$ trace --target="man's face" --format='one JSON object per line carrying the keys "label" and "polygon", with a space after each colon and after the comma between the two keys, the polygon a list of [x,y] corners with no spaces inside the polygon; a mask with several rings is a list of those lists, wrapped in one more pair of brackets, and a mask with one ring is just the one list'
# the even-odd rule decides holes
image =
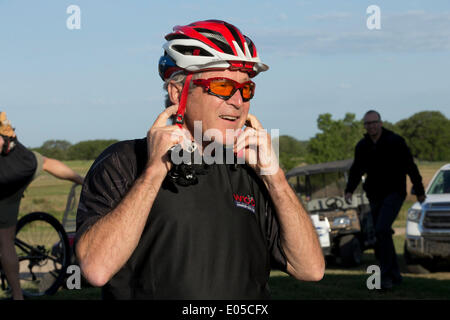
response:
{"label": "man's face", "polygon": [[368,113],[364,118],[364,126],[369,136],[375,137],[381,134],[382,127],[382,123],[377,114],[375,113]]}
{"label": "man's face", "polygon": [[[194,131],[194,121],[201,121],[202,127],[202,135],[206,133],[211,135],[213,129],[218,130],[215,132],[220,132],[220,136],[212,134],[212,140],[224,144],[226,143],[226,134],[227,130],[232,130],[236,132],[244,126],[249,111],[250,101],[244,102],[240,90],[236,90],[232,97],[226,100],[210,94],[201,86],[196,86],[188,96],[186,109],[185,120],[186,125],[192,134]],[[225,70],[223,71],[211,71],[202,73],[201,79],[207,79],[215,77],[225,77],[241,83],[251,80],[246,72]]]}

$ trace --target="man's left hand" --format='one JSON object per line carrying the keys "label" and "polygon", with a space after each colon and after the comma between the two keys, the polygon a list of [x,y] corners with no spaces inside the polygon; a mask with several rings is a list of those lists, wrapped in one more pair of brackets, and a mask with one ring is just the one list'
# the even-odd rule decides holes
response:
{"label": "man's left hand", "polygon": [[234,151],[239,158],[244,158],[246,163],[256,171],[259,175],[264,176],[268,175],[269,176],[276,174],[279,169],[278,159],[273,149],[272,144],[271,137],[263,127],[256,117],[254,115],[248,114],[245,130],[237,137],[234,147]]}
{"label": "man's left hand", "polygon": [[419,195],[418,194],[417,199],[420,203],[423,203],[425,201],[426,197],[425,195]]}

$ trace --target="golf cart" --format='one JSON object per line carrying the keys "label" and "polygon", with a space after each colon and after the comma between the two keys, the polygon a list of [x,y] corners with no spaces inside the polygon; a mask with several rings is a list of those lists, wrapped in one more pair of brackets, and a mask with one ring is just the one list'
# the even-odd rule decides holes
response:
{"label": "golf cart", "polygon": [[375,234],[368,200],[360,184],[355,191],[351,203],[345,201],[344,194],[349,170],[352,164],[352,159],[309,165],[294,168],[286,173],[288,181],[307,210],[317,231],[323,252],[327,258],[336,259],[337,262],[347,266],[355,266],[360,264],[363,251],[374,246],[375,240]]}

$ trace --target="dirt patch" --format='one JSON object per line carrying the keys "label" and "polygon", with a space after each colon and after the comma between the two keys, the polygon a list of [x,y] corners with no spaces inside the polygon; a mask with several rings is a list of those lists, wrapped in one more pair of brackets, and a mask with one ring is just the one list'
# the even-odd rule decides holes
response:
{"label": "dirt patch", "polygon": [[396,235],[404,235],[406,232],[406,228],[400,227],[396,227],[398,228],[394,228],[395,234]]}

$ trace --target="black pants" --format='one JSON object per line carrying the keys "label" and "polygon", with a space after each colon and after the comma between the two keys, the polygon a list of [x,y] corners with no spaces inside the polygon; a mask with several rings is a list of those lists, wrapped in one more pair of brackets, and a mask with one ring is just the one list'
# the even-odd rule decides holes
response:
{"label": "black pants", "polygon": [[381,199],[370,199],[370,205],[375,227],[376,238],[375,251],[375,255],[380,264],[381,278],[382,282],[390,279],[395,282],[401,281],[401,277],[392,236],[392,225],[398,215],[405,198],[397,193],[392,193]]}

